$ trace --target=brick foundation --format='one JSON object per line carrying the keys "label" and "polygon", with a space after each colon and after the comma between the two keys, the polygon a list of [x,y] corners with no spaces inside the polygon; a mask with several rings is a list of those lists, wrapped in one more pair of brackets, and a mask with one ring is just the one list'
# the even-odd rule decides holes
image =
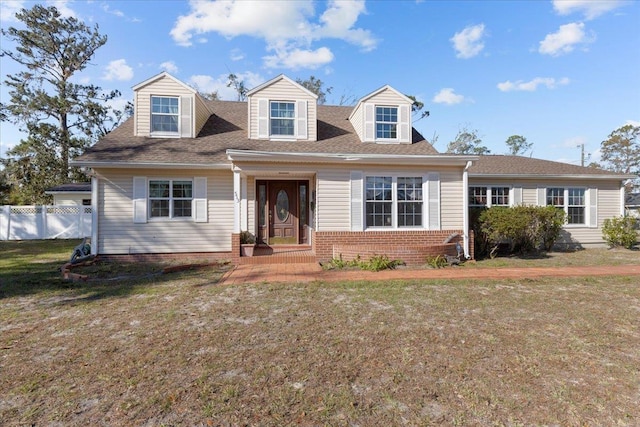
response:
{"label": "brick foundation", "polygon": [[[433,231],[429,230],[414,230],[412,231],[378,231],[356,232],[315,232],[313,238],[313,249],[319,262],[341,257],[345,260],[350,260],[355,258],[359,255],[361,259],[367,259],[374,255],[385,255],[391,259],[403,260],[408,265],[420,265],[425,263],[428,256],[449,255],[455,256],[457,254],[455,243],[458,242],[462,243],[462,230]],[[470,237],[470,247],[473,248],[473,238]],[[469,255],[473,257],[473,252]]]}

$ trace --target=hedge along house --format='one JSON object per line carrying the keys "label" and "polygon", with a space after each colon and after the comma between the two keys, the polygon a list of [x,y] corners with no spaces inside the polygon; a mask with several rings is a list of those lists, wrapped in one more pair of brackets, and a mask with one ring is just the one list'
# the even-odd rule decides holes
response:
{"label": "hedge along house", "polygon": [[[206,101],[195,90],[165,72],[134,86],[135,115],[74,161],[75,165],[91,168],[94,211],[93,253],[110,256],[198,254],[240,262],[240,232],[253,233],[260,248],[298,250],[308,254],[301,260],[327,260],[331,257],[382,254],[411,263],[423,263],[426,255],[455,253],[455,242],[459,239],[467,256],[472,256],[472,236],[469,229],[469,186],[489,188],[488,203],[494,201],[494,185],[509,189],[509,204],[530,202],[530,188],[540,188],[535,176],[524,175],[519,185],[507,170],[502,176],[499,169],[481,168],[487,159],[472,156],[440,154],[413,128],[411,120],[411,100],[387,85],[362,98],[355,107],[317,105],[317,96],[283,74],[249,91],[246,102]],[[573,188],[588,188],[590,197],[605,204],[612,197],[621,197],[621,177],[582,169],[582,174],[559,175],[549,182],[543,175],[537,176],[554,188]],[[596,229],[608,211],[596,207]],[[597,175],[588,186],[580,177]],[[540,196],[531,200],[534,204],[544,202]],[[587,228],[592,226],[593,216],[588,216]],[[470,173],[478,161],[477,174]]]}

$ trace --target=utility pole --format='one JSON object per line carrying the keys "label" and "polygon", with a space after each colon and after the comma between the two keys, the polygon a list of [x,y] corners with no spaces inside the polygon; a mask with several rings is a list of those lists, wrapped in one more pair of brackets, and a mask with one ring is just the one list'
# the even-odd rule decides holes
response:
{"label": "utility pole", "polygon": [[581,149],[581,166],[585,167],[584,166],[585,157],[584,148],[584,143],[578,145]]}

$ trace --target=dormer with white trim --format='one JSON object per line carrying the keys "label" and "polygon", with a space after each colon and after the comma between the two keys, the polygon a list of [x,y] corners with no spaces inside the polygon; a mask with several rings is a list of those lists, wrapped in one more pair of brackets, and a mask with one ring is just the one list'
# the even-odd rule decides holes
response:
{"label": "dormer with white trim", "polygon": [[166,138],[192,138],[196,137],[212,113],[202,98],[195,90],[166,72],[163,72],[140,83],[133,87],[134,95],[134,117],[135,123],[134,132],[135,136]]}
{"label": "dormer with white trim", "polygon": [[366,142],[389,144],[412,144],[412,129],[411,108],[414,101],[387,85],[361,98],[349,118],[361,141]]}
{"label": "dormer with white trim", "polygon": [[247,93],[248,105],[248,139],[288,141],[302,140],[307,141],[317,141],[317,100],[318,96],[284,75],[280,75],[275,78],[253,89]]}

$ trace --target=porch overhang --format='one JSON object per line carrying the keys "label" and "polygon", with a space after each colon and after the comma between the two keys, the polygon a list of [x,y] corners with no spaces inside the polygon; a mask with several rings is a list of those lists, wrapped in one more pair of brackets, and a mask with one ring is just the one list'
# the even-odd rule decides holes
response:
{"label": "porch overhang", "polygon": [[354,164],[374,164],[387,165],[391,164],[404,165],[449,166],[456,166],[465,167],[470,160],[472,162],[478,160],[479,156],[453,155],[430,155],[408,154],[383,154],[335,153],[313,153],[257,151],[251,150],[235,150],[231,149],[226,151],[228,159],[232,162],[240,161],[261,162],[274,162],[313,163]]}

